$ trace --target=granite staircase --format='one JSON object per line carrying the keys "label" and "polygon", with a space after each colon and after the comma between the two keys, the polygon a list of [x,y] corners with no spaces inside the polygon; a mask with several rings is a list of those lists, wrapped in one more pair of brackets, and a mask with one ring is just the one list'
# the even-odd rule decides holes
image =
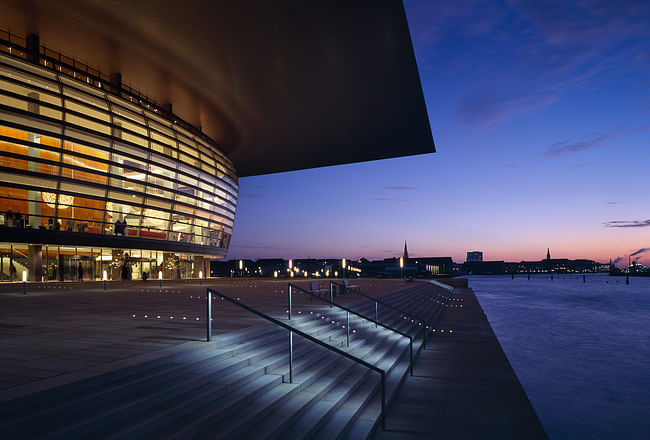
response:
{"label": "granite staircase", "polygon": [[[60,439],[83,438],[119,439],[148,438],[211,438],[292,438],[353,439],[368,438],[380,424],[381,406],[380,374],[294,333],[292,380],[289,384],[288,363],[288,330],[265,324],[245,331],[217,335],[212,343],[190,342],[181,350],[140,363],[80,380],[4,403],[0,415],[0,438],[43,438]],[[352,314],[348,329],[346,312],[324,303],[313,303],[297,311],[290,320],[278,316],[295,329],[336,347],[385,371],[386,375],[386,400],[388,404],[409,371],[409,339],[403,336]],[[406,311],[417,310],[423,319],[434,321],[444,309],[445,290],[427,283],[419,283],[413,287],[381,298],[385,302]],[[382,306],[379,321],[413,337],[414,354],[421,348],[421,329],[424,324]],[[374,318],[374,303],[363,299],[353,309]],[[348,330],[351,342],[347,347]]]}

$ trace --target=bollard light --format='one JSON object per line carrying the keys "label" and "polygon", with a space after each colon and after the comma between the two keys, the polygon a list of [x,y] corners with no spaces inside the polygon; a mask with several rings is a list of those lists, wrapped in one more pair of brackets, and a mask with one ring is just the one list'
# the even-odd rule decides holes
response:
{"label": "bollard light", "polygon": [[162,278],[163,276],[162,271],[159,271],[159,288],[163,287],[162,286]]}
{"label": "bollard light", "polygon": [[26,295],[26,290],[27,272],[25,271],[23,271],[22,280],[23,278],[23,295]]}
{"label": "bollard light", "polygon": [[275,271],[273,273],[274,278],[277,278],[278,277],[278,273],[279,272]]}
{"label": "bollard light", "polygon": [[202,271],[199,271],[199,277],[200,285],[202,285],[202,281],[203,275]]}
{"label": "bollard light", "polygon": [[25,282],[27,281],[27,271],[23,271],[22,274],[22,281]]}
{"label": "bollard light", "polygon": [[103,272],[103,290],[106,290],[107,286],[107,272],[105,269]]}

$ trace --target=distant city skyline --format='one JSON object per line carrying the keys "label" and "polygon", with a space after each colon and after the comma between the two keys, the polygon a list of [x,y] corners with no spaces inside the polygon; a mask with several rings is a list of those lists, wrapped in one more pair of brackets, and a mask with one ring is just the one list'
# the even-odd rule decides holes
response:
{"label": "distant city skyline", "polygon": [[434,154],[240,179],[240,197],[233,241],[227,258],[249,258],[364,257],[372,259],[400,256],[406,239],[411,256],[449,256],[463,262],[467,251],[482,249],[486,260],[543,260],[549,247],[553,257],[627,264],[628,256],[650,266],[650,195],[647,190],[647,156],[650,143],[650,29],[650,5],[642,1],[596,4],[552,2],[539,6],[525,1],[452,3],[405,1],[405,5],[437,152]]}

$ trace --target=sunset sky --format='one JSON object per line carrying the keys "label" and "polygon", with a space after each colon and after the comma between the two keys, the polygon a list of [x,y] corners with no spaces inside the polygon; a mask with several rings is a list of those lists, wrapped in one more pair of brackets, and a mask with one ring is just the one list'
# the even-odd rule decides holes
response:
{"label": "sunset sky", "polygon": [[629,254],[650,266],[650,4],[646,1],[613,1],[537,2],[512,0],[504,2],[441,2],[408,0],[405,4],[437,153],[426,155],[240,179],[240,194],[234,234],[227,258],[312,257],[383,258],[400,255],[406,239],[411,256],[450,256],[457,262],[464,262],[466,251],[483,250],[485,260],[541,260],[549,247],[553,258],[588,258],[604,262],[618,258],[621,266]]}

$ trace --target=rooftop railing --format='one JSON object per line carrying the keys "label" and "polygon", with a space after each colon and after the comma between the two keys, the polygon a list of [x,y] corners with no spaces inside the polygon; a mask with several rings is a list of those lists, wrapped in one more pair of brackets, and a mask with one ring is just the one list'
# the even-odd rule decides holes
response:
{"label": "rooftop railing", "polygon": [[79,61],[72,57],[51,49],[39,43],[38,36],[33,35],[25,37],[0,29],[0,52],[37,64],[55,72],[86,83],[128,100],[133,103],[159,114],[170,121],[213,145],[217,145],[217,143],[195,126],[186,122],[171,112],[169,106],[160,103],[131,86],[122,82],[119,74],[108,74]]}

